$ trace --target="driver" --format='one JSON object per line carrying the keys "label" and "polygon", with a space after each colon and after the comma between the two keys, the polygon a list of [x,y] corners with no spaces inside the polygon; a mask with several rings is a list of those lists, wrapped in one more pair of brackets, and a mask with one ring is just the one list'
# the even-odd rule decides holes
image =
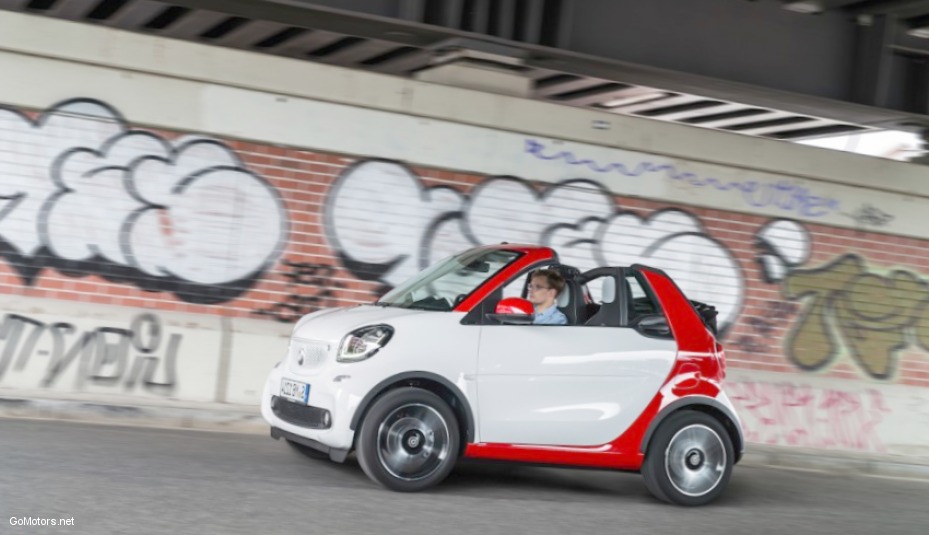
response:
{"label": "driver", "polygon": [[547,269],[540,269],[531,274],[528,290],[528,299],[534,305],[535,313],[533,320],[533,324],[554,325],[564,325],[568,324],[567,317],[557,307],[555,303],[558,295],[564,289],[565,280],[561,274],[556,271]]}

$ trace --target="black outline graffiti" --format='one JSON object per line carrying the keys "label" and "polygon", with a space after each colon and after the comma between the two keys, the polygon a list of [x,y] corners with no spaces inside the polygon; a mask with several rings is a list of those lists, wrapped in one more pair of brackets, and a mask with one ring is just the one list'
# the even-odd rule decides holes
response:
{"label": "black outline graffiti", "polygon": [[[779,283],[781,279],[770,273],[764,259],[769,256],[781,263],[784,268],[784,276],[791,269],[798,267],[808,260],[812,251],[812,245],[809,233],[804,225],[798,220],[786,218],[777,218],[769,221],[759,228],[754,237],[754,246],[759,250],[759,254],[755,257],[756,264],[759,266],[763,281],[769,284]],[[761,236],[767,229],[781,222],[787,222],[799,226],[803,233],[803,246],[802,259],[796,262],[787,259],[777,245]]]}
{"label": "black outline graffiti", "polygon": [[[602,242],[605,234],[611,222],[619,217],[627,217],[631,216],[637,219],[641,225],[650,225],[652,220],[666,213],[681,213],[689,217],[696,224],[697,231],[689,230],[666,235],[647,246],[641,253],[643,257],[642,262],[648,264],[647,258],[666,243],[672,240],[688,236],[694,236],[706,239],[718,246],[722,250],[728,252],[733,260],[740,279],[740,286],[734,303],[730,322],[719,326],[718,335],[720,339],[724,339],[740,315],[744,305],[745,281],[744,272],[738,259],[725,244],[710,234],[701,220],[697,216],[679,208],[663,208],[650,213],[646,218],[630,211],[619,211],[606,220],[597,231],[592,243]],[[599,264],[604,266],[609,264],[601,248],[595,248],[596,259]]]}
{"label": "black outline graffiti", "polygon": [[[150,313],[142,313],[133,318],[129,328],[101,327],[79,333],[74,324],[57,322],[50,325],[30,317],[16,314],[6,314],[0,324],[0,338],[3,342],[3,349],[0,355],[0,382],[9,368],[15,372],[23,371],[31,359],[43,356],[50,357],[40,384],[44,388],[52,387],[64,372],[76,362],[78,367],[76,386],[79,390],[87,379],[95,384],[116,386],[121,382],[125,390],[133,390],[138,383],[147,390],[163,395],[170,395],[174,390],[177,382],[176,359],[182,338],[182,334],[170,334],[163,360],[157,353],[165,335],[158,317]],[[45,333],[51,337],[51,350],[35,350]],[[155,380],[162,362],[164,381]],[[26,327],[32,327],[29,335],[21,342]],[[136,355],[132,360],[130,354],[134,348]],[[73,336],[70,346],[66,339]]]}
{"label": "black outline graffiti", "polygon": [[[289,280],[287,287],[289,293],[283,300],[266,308],[253,310],[252,314],[269,317],[279,322],[286,323],[292,323],[297,321],[305,315],[321,309],[338,306],[338,298],[336,292],[343,289],[343,285],[334,280],[335,267],[331,265],[300,262],[293,262],[285,259],[282,264],[290,268],[290,272],[284,273],[283,277]],[[314,293],[306,294],[307,289]]]}
{"label": "black outline graffiti", "polygon": [[766,353],[770,350],[768,343],[775,328],[780,327],[784,324],[788,324],[791,318],[796,315],[800,307],[791,301],[766,301],[766,310],[762,310],[762,316],[748,317],[747,322],[750,328],[750,332],[740,336],[731,343],[734,348],[747,353]]}
{"label": "black outline graffiti", "polygon": [[[592,232],[592,237],[580,238],[571,242],[569,247],[587,243],[594,245],[601,242],[609,224],[615,217],[632,215],[643,225],[662,213],[675,212],[684,214],[694,223],[694,227],[685,231],[664,236],[647,247],[643,252],[649,254],[668,241],[684,236],[692,235],[707,239],[730,255],[741,280],[742,288],[733,304],[732,321],[721,330],[721,337],[730,328],[743,307],[744,293],[744,271],[738,259],[721,241],[710,235],[702,221],[697,216],[679,208],[666,208],[654,211],[644,218],[631,211],[619,209],[615,200],[616,196],[601,183],[590,179],[570,179],[546,185],[541,189],[531,181],[509,175],[498,175],[486,176],[467,193],[462,193],[446,185],[425,186],[423,180],[406,164],[392,160],[376,158],[357,161],[343,170],[330,188],[324,207],[324,231],[329,243],[337,253],[340,263],[359,280],[382,282],[383,286],[377,291],[381,294],[391,288],[384,278],[396,265],[416,254],[417,266],[423,270],[431,261],[429,247],[440,228],[448,222],[458,220],[463,237],[473,245],[481,245],[470,223],[470,217],[476,201],[483,189],[505,182],[518,184],[534,196],[534,200],[542,203],[561,188],[583,185],[585,190],[601,194],[609,202],[611,211],[605,217],[589,216],[575,223],[555,222],[541,229],[540,238],[545,245],[551,245],[550,241],[557,231],[567,229],[579,230],[586,225],[597,222],[601,227]],[[381,163],[399,166],[411,177],[413,186],[419,189],[419,202],[429,202],[438,190],[451,190],[462,199],[460,209],[439,213],[426,224],[418,243],[418,251],[399,255],[384,263],[366,263],[353,259],[340,240],[336,229],[333,200],[338,198],[343,185],[358,167],[369,163]],[[595,256],[591,259],[603,266],[607,263],[601,251],[595,249]]]}
{"label": "black outline graffiti", "polygon": [[432,243],[437,233],[443,224],[449,222],[458,221],[459,227],[463,235],[467,236],[468,230],[461,224],[464,222],[465,212],[461,210],[441,214],[435,218],[425,230],[419,244],[420,257],[418,261],[419,268],[423,269],[429,265],[429,256],[424,252],[428,249],[428,245]]}
{"label": "black outline graffiti", "polygon": [[[0,235],[0,254],[20,276],[25,285],[33,285],[45,269],[53,268],[68,276],[78,278],[96,274],[110,282],[133,285],[147,292],[171,292],[180,300],[192,303],[212,305],[232,300],[251,289],[282,254],[288,242],[290,226],[286,204],[277,190],[262,176],[248,169],[237,153],[218,139],[194,139],[175,146],[156,133],[133,129],[117,110],[104,102],[86,98],[77,98],[59,102],[45,111],[35,120],[18,110],[0,106],[0,110],[14,113],[33,129],[41,129],[62,107],[83,104],[99,106],[112,115],[106,119],[118,125],[123,131],[107,139],[100,148],[76,147],[65,150],[51,161],[48,177],[54,189],[44,201],[37,215],[36,230],[41,246],[32,254],[22,254]],[[128,232],[141,217],[151,210],[170,210],[170,206],[150,202],[132,181],[136,170],[147,162],[155,161],[174,167],[184,152],[199,145],[215,146],[229,156],[234,165],[224,164],[200,169],[175,183],[170,194],[181,195],[200,178],[219,171],[233,171],[246,174],[267,190],[281,217],[280,239],[273,249],[256,269],[238,280],[214,284],[202,284],[184,279],[166,266],[158,266],[165,275],[159,276],[143,271],[136,260]],[[74,191],[61,178],[61,167],[73,154],[86,153],[105,160],[110,149],[125,138],[143,135],[162,147],[166,156],[147,154],[133,159],[126,165],[95,168],[92,173],[117,170],[123,173],[123,186],[128,195],[140,203],[141,207],[128,214],[122,223],[119,245],[129,264],[125,265],[105,258],[96,247],[88,243],[94,256],[83,260],[70,260],[58,257],[55,253],[50,236],[48,218],[59,200]],[[26,194],[22,192],[0,198],[10,200],[0,211],[0,220],[14,211]]]}
{"label": "black outline graffiti", "polygon": [[[521,178],[509,175],[494,175],[487,176],[468,193],[464,197],[462,210],[463,228],[466,238],[476,245],[481,244],[471,227],[471,211],[474,205],[474,199],[478,198],[485,188],[504,182],[512,182],[522,186],[534,196],[534,200],[545,203],[549,197],[561,188],[568,188],[576,184],[583,184],[591,186],[610,201],[614,212],[607,217],[612,217],[616,214],[615,196],[605,188],[602,184],[590,179],[569,179],[548,185],[540,191],[534,186],[532,182]],[[566,223],[554,223],[541,230],[540,237],[553,227],[563,225]],[[592,218],[584,218],[588,220]]]}
{"label": "black outline graffiti", "polygon": [[[20,276],[25,284],[32,285],[40,272],[48,265],[45,259],[52,255],[43,247],[38,248],[33,255],[27,255],[20,252],[0,234],[0,257],[4,258],[8,263]],[[76,98],[61,101],[42,113],[34,121],[30,116],[18,109],[6,106],[0,105],[0,111],[12,114],[20,118],[26,125],[34,130],[43,128],[48,120],[54,116],[56,111],[60,108],[77,104],[88,104],[102,107],[111,116],[106,118],[115,122],[120,125],[126,125],[125,118],[114,108],[107,103],[87,98]],[[7,217],[28,196],[21,192],[10,196],[3,196],[2,199],[15,199],[15,203],[8,203],[0,212],[0,221]]]}
{"label": "black outline graffiti", "polygon": [[887,213],[875,206],[869,203],[864,203],[854,211],[850,213],[841,213],[852,219],[858,225],[862,227],[884,227],[894,220],[895,216]]}

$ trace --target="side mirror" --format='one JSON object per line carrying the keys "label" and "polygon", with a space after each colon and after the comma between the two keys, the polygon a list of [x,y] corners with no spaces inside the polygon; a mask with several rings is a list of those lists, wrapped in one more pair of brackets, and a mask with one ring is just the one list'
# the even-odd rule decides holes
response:
{"label": "side mirror", "polygon": [[528,300],[515,297],[512,297],[503,299],[497,303],[494,313],[484,315],[487,319],[498,322],[502,324],[521,325],[527,325],[532,324],[534,312],[534,307]]}
{"label": "side mirror", "polygon": [[667,320],[663,314],[646,314],[635,319],[632,325],[638,332],[645,336],[653,337],[668,338],[672,337],[671,329]]}

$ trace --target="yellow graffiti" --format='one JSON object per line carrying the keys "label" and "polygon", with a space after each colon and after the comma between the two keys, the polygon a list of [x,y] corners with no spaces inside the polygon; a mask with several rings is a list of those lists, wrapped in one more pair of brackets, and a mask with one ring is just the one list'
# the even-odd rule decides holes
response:
{"label": "yellow graffiti", "polygon": [[786,340],[787,357],[804,369],[820,369],[831,363],[841,352],[843,345],[855,362],[870,376],[886,380],[892,374],[898,353],[909,344],[908,335],[910,328],[915,328],[917,342],[929,350],[929,319],[925,318],[929,300],[929,284],[913,274],[902,271],[895,271],[886,276],[870,273],[863,259],[857,255],[847,254],[822,267],[808,270],[794,270],[787,276],[784,291],[788,298],[805,300],[805,308],[797,326]]}
{"label": "yellow graffiti", "polygon": [[916,340],[923,350],[929,351],[929,302],[923,304],[917,313],[918,319],[915,325]]}

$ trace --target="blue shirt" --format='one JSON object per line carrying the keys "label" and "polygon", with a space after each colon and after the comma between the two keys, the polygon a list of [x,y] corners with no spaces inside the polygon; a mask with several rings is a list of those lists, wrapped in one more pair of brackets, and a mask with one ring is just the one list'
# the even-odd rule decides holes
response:
{"label": "blue shirt", "polygon": [[556,306],[552,305],[547,309],[534,315],[533,324],[552,325],[565,325],[568,323],[567,318]]}

